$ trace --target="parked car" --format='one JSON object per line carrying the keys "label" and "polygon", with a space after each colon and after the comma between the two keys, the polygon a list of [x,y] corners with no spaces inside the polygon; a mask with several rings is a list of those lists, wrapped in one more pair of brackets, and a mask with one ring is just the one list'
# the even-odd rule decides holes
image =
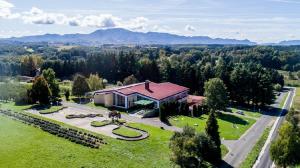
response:
{"label": "parked car", "polygon": [[235,113],[242,115],[244,115],[244,112],[241,110],[239,110]]}

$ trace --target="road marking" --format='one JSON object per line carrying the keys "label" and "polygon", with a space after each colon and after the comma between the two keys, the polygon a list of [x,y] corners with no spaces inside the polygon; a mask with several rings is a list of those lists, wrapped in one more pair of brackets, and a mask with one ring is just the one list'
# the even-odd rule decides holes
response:
{"label": "road marking", "polygon": [[[258,158],[252,168],[257,168],[258,165],[262,157],[265,152],[267,146],[271,141],[272,136],[279,121],[284,110],[284,108],[280,111],[282,112],[280,114],[277,118],[274,124],[273,125],[271,130],[268,136],[267,140],[262,149],[260,153]],[[284,107],[285,107],[288,100],[289,96],[291,92],[289,91],[284,104],[283,107]]]}

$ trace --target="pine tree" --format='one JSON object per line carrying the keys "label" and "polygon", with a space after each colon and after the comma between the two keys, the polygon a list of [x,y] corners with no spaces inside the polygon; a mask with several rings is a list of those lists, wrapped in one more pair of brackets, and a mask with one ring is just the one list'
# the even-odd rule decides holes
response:
{"label": "pine tree", "polygon": [[205,131],[208,136],[215,144],[217,148],[214,154],[210,156],[214,156],[214,157],[207,159],[212,163],[218,165],[220,162],[222,158],[221,157],[221,142],[219,132],[218,130],[219,128],[215,114],[215,112],[214,111],[210,111],[210,113],[208,119],[206,123],[206,126]]}

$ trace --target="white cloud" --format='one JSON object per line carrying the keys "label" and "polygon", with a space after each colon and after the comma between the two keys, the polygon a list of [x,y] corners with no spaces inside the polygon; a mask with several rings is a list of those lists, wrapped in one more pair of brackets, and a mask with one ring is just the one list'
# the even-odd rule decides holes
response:
{"label": "white cloud", "polygon": [[193,32],[196,31],[195,27],[194,27],[190,25],[186,25],[185,27],[185,31]]}
{"label": "white cloud", "polygon": [[49,13],[35,7],[31,7],[33,8],[30,11],[26,12],[22,12],[22,16],[18,17],[21,19],[26,23],[35,24],[43,24],[47,25],[52,24],[65,25],[85,27],[108,28],[120,27],[129,29],[134,30],[144,30],[147,25],[148,21],[148,19],[143,17],[138,17],[127,20],[122,19],[118,17],[114,16],[110,14],[87,15],[85,16],[80,15],[74,16],[68,16],[64,14],[60,13]]}
{"label": "white cloud", "polygon": [[8,18],[12,15],[11,10],[11,8],[15,7],[14,6],[13,4],[8,2],[4,0],[0,0],[0,18]]}

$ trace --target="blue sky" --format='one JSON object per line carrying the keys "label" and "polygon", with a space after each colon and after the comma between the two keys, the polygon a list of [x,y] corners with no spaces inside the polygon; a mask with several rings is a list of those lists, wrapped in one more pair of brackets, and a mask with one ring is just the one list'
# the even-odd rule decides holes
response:
{"label": "blue sky", "polygon": [[120,27],[136,31],[146,32],[150,31],[165,32],[191,36],[205,36],[225,38],[248,39],[259,43],[274,42],[285,40],[289,40],[300,39],[300,0],[194,0],[90,0],[0,0],[0,38],[6,37],[17,36],[32,35],[50,33],[64,34],[69,33],[89,33],[101,28],[107,28]]}

